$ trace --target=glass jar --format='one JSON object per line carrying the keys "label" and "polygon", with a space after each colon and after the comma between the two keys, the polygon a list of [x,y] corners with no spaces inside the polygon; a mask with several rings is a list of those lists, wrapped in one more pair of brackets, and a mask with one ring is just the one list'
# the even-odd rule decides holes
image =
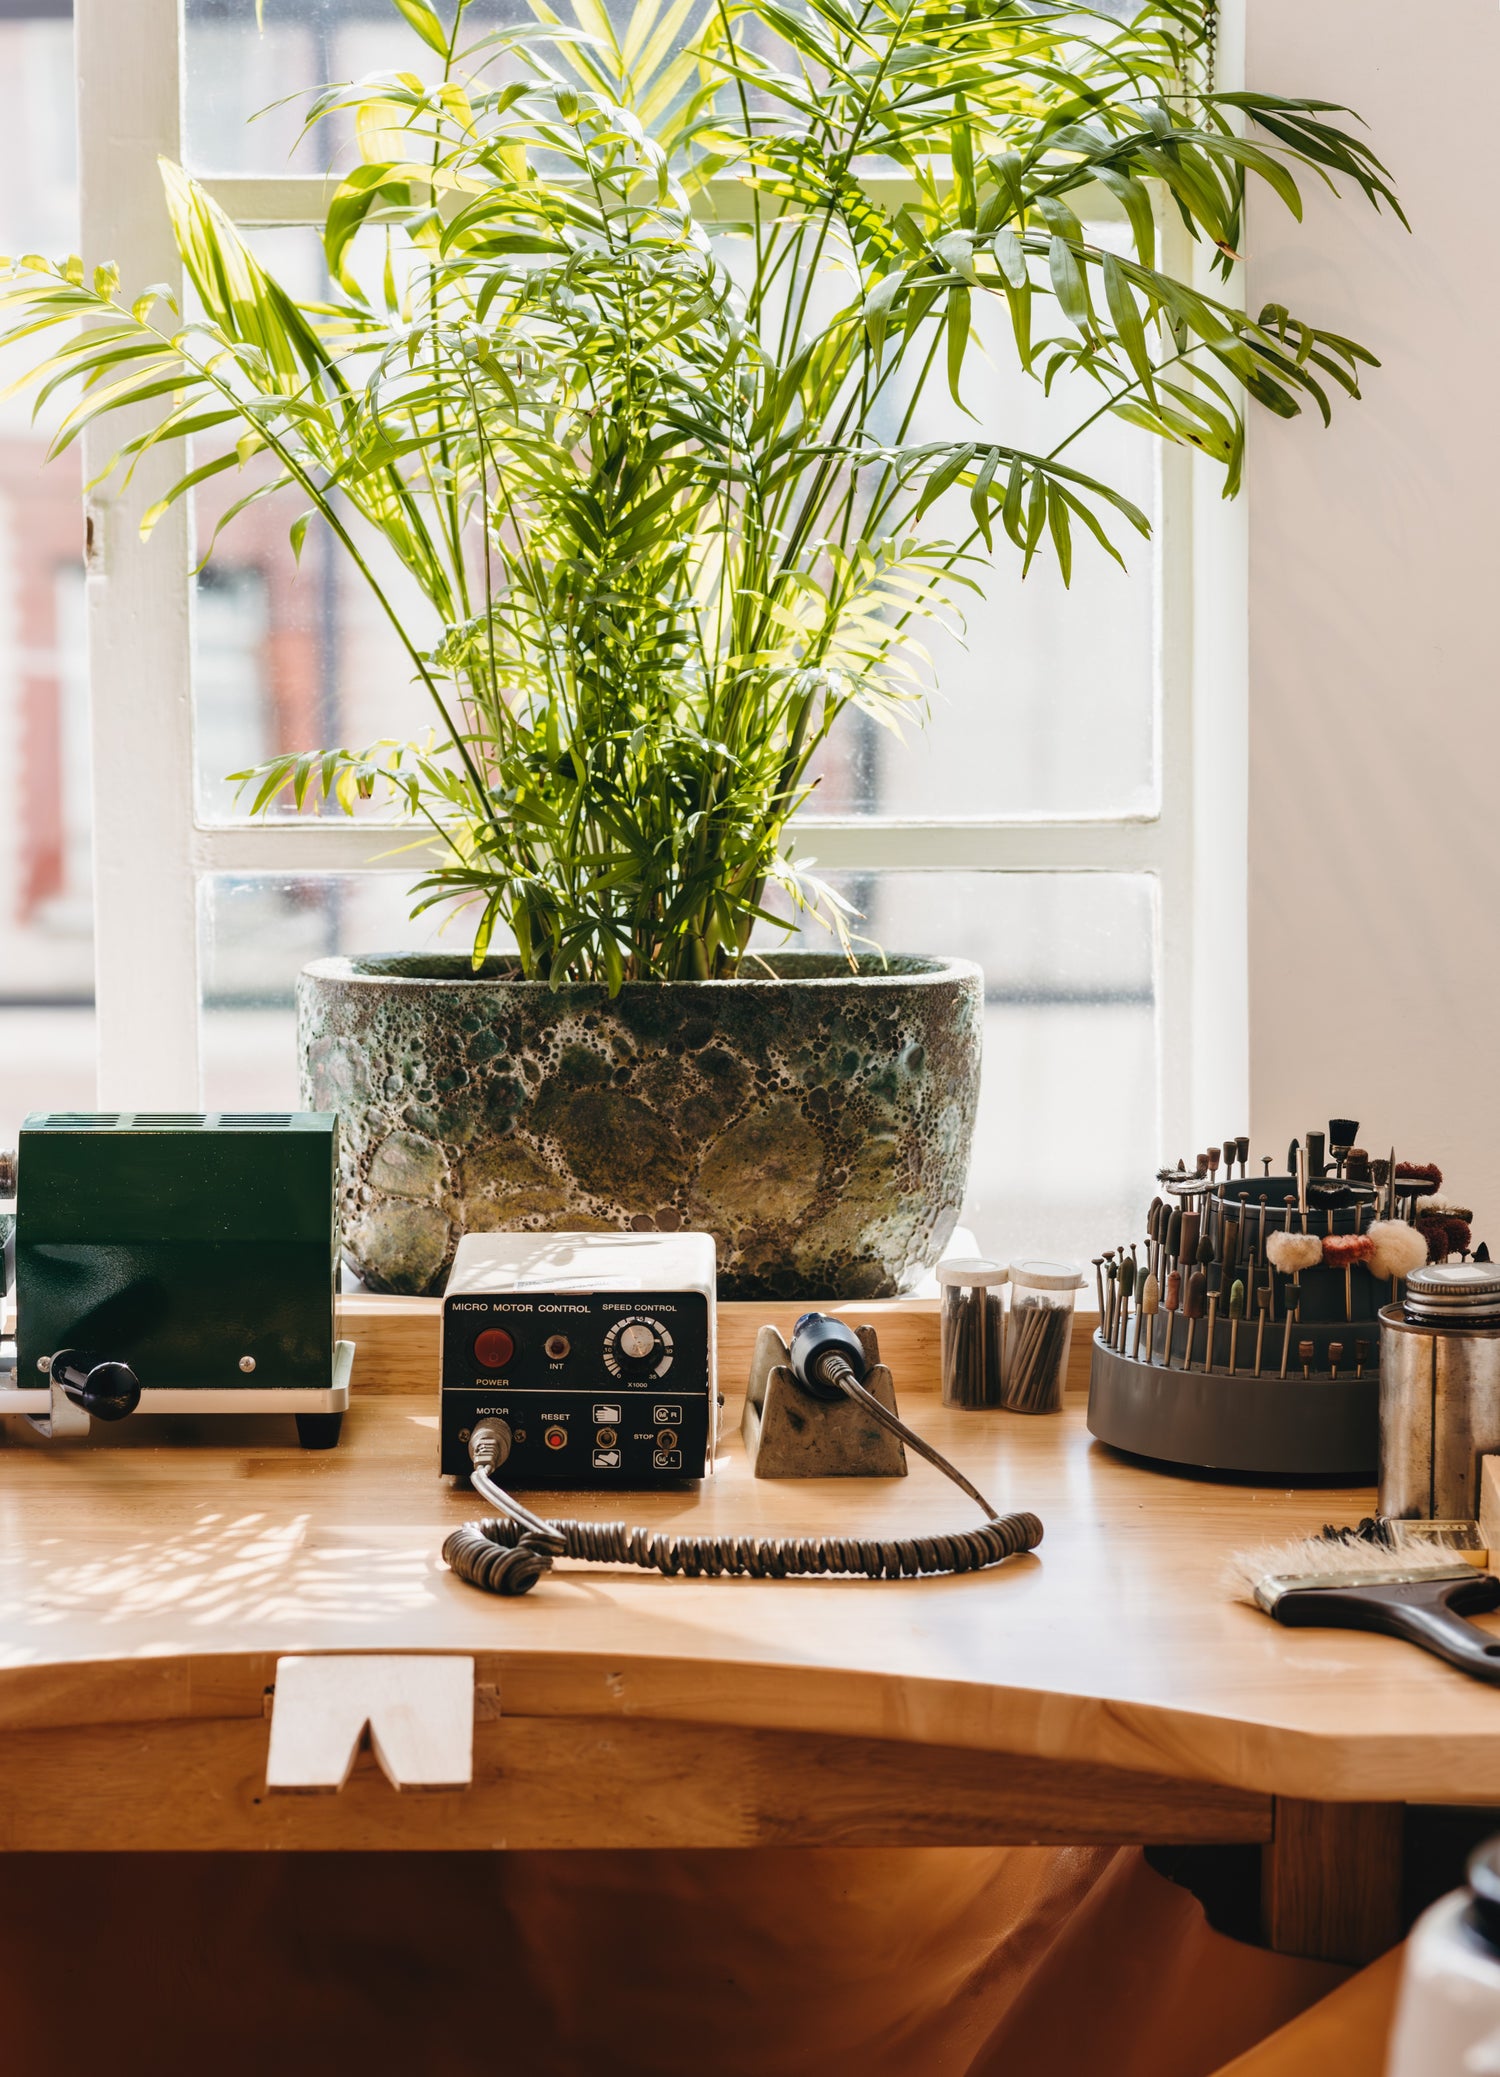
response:
{"label": "glass jar", "polygon": [[1069,1360],[1076,1294],[1086,1281],[1077,1265],[1047,1261],[1027,1261],[1010,1265],[1012,1300],[1005,1333],[1000,1404],[1008,1410],[1026,1413],[1055,1413],[1061,1409]]}
{"label": "glass jar", "polygon": [[948,1260],[939,1264],[942,1393],[944,1405],[969,1409],[997,1407],[1001,1402],[1001,1379],[1004,1336],[1003,1286],[1009,1274],[1006,1265],[982,1258]]}

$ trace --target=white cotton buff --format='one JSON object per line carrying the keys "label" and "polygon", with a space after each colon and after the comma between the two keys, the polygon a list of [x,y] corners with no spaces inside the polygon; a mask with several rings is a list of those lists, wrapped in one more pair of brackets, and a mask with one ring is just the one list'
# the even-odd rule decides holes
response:
{"label": "white cotton buff", "polygon": [[1317,1265],[1322,1260],[1322,1241],[1317,1235],[1294,1232],[1276,1231],[1267,1236],[1266,1245],[1267,1256],[1272,1265],[1284,1273],[1294,1273]]}
{"label": "white cotton buff", "polygon": [[1404,1277],[1428,1262],[1428,1240],[1420,1230],[1401,1220],[1375,1221],[1367,1230],[1367,1238],[1374,1244],[1368,1265],[1373,1275],[1383,1278]]}

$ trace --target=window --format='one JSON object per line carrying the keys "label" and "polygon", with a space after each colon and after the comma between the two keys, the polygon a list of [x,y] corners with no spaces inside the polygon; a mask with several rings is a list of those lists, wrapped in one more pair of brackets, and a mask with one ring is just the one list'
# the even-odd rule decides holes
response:
{"label": "window", "polygon": [[[969,1217],[986,1246],[1092,1252],[1127,1214],[1157,1158],[1244,1114],[1243,725],[1236,680],[1239,544],[1234,516],[1186,457],[1105,419],[1092,458],[1156,518],[1155,539],[1122,574],[1099,553],[1082,554],[1070,595],[1050,568],[1022,580],[1008,548],[970,617],[969,644],[941,643],[931,727],[904,743],[851,715],[805,819],[798,849],[856,899],[870,936],[891,949],[952,949],[980,960],[988,980],[987,1066]],[[223,773],[270,751],[411,730],[415,694],[362,593],[313,541],[299,569],[286,546],[286,519],[261,506],[225,535],[214,563],[190,580],[189,517],[179,510],[143,546],[134,521],[154,492],[145,480],[116,504],[94,500],[89,582],[55,571],[35,590],[43,528],[0,551],[11,597],[50,600],[58,740],[74,745],[54,795],[81,802],[76,654],[80,596],[85,589],[94,685],[99,1091],[105,1103],[286,1105],[295,1090],[290,988],[298,966],[316,953],[432,942],[437,925],[408,922],[391,837],[357,821],[239,818]],[[316,292],[325,158],[286,158],[297,124],[286,108],[246,119],[299,88],[373,69],[412,49],[388,0],[265,0],[261,29],[251,0],[76,0],[83,129],[82,251],[116,259],[127,283],[179,277],[158,190],[155,154],[181,157],[297,289]],[[1044,444],[1050,405],[997,351],[981,406]],[[46,40],[54,100],[29,120],[55,131],[66,69],[67,23],[0,24],[0,33]],[[59,944],[82,837],[54,844],[52,942]],[[26,488],[27,513],[69,506],[78,482],[55,470]],[[35,455],[10,460],[0,425],[0,498]],[[0,711],[12,731],[23,706],[8,662]],[[74,241],[62,219],[42,227],[56,250]],[[194,519],[201,539],[217,514],[206,492]],[[67,983],[86,999],[86,948]],[[136,113],[127,137],[110,114],[127,103]],[[932,434],[950,430],[934,403]]]}
{"label": "window", "polygon": [[[82,568],[81,470],[76,456],[44,472],[45,439],[32,425],[28,399],[0,400],[0,1145],[12,1145],[16,1121],[31,1107],[91,1105],[95,1080],[88,701]],[[0,8],[0,251],[73,250],[78,241],[74,148],[72,30],[65,13]],[[17,372],[0,360],[0,389]]]}

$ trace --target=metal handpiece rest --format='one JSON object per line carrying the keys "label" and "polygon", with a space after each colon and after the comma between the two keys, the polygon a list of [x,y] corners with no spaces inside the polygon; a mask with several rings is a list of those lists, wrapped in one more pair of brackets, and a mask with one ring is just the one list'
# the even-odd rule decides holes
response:
{"label": "metal handpiece rest", "polygon": [[[902,1439],[877,1424],[866,1409],[841,1394],[829,1399],[799,1379],[792,1366],[792,1351],[775,1326],[765,1325],[756,1339],[740,1432],[755,1476],[763,1478],[810,1478],[835,1476],[900,1477],[908,1473]],[[863,1325],[849,1335],[864,1357],[864,1389],[895,1415],[897,1407],[892,1373],[880,1360],[875,1328]]]}

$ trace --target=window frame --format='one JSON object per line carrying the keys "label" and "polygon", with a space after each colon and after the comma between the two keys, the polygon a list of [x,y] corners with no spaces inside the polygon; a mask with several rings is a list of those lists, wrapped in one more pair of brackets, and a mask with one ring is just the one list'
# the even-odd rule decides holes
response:
{"label": "window frame", "polygon": [[[1247,532],[1243,499],[1226,505],[1211,467],[1180,448],[1163,446],[1157,557],[1157,807],[1137,814],[939,819],[820,815],[803,825],[825,871],[973,871],[1148,874],[1156,886],[1157,1125],[1164,1147],[1190,1152],[1195,1131],[1244,1115],[1248,1097]],[[155,449],[126,490],[96,488],[87,494],[86,563],[93,751],[96,978],[101,1106],[197,1107],[201,1092],[200,883],[214,873],[311,875],[408,869],[371,861],[377,834],[343,818],[200,822],[194,784],[189,507],[179,501],[142,543],[139,517],[186,468],[181,442]],[[158,183],[157,157],[182,158],[183,0],[74,0],[82,252],[115,258],[125,281],[183,281]],[[205,179],[206,190],[244,227],[316,224],[331,180],[313,175]],[[1226,85],[1242,71],[1243,0],[1221,13],[1216,64]],[[1207,281],[1207,256],[1170,217],[1161,224],[1167,261]],[[85,432],[85,481],[104,467],[125,430],[114,422]],[[1119,213],[1104,195],[1093,216]]]}

